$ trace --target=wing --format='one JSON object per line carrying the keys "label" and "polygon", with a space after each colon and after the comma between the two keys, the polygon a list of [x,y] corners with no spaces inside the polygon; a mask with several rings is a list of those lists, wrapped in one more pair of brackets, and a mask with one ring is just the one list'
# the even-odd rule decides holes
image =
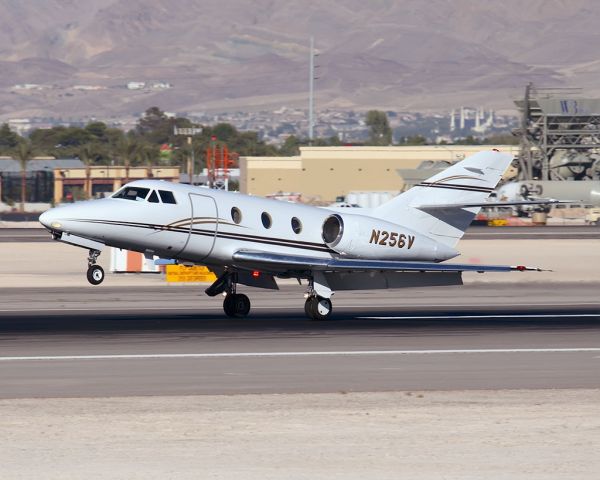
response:
{"label": "wing", "polygon": [[387,272],[481,272],[542,271],[542,269],[534,267],[518,266],[488,265],[458,264],[426,262],[409,262],[355,259],[335,258],[323,258],[280,254],[261,251],[239,250],[233,254],[233,259],[237,267],[245,269],[255,269],[280,274],[300,274],[311,271],[332,272],[368,272],[372,271]]}

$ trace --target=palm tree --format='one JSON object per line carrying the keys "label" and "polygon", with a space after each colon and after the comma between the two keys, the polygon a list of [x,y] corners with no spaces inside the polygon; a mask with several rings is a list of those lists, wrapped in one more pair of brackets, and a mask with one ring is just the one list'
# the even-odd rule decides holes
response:
{"label": "palm tree", "polygon": [[116,155],[118,159],[122,162],[125,167],[125,174],[124,183],[129,183],[129,174],[131,165],[134,158],[138,155],[139,147],[138,143],[129,136],[125,136],[117,145],[116,151]]}
{"label": "palm tree", "polygon": [[91,167],[94,162],[94,151],[93,153],[92,148],[89,144],[85,144],[80,147],[78,154],[79,159],[85,164],[86,170],[86,177],[84,185],[84,195],[87,199],[91,198],[92,194],[91,175]]}
{"label": "palm tree", "polygon": [[15,149],[14,153],[20,164],[21,170],[21,190],[20,211],[25,212],[26,191],[27,181],[27,163],[33,156],[33,148],[29,139],[22,139]]}
{"label": "palm tree", "polygon": [[157,164],[158,158],[161,154],[157,146],[151,145],[144,145],[139,150],[139,155],[140,163],[146,164],[146,178],[153,178],[152,168]]}

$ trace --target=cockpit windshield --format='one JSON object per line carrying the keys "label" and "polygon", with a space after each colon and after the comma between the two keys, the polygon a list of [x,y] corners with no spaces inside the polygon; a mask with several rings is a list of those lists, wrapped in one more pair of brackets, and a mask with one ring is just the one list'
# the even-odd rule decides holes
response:
{"label": "cockpit windshield", "polygon": [[144,201],[148,194],[150,189],[146,188],[130,186],[131,187],[126,187],[120,190],[113,195],[112,198],[119,198],[137,201]]}

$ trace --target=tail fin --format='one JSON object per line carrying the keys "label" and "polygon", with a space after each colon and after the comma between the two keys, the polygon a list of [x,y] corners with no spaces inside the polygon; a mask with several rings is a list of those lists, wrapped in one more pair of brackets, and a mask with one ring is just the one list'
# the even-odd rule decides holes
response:
{"label": "tail fin", "polygon": [[513,159],[512,156],[495,151],[483,151],[473,155],[426,180],[377,208],[373,212],[373,216],[398,224],[403,224],[423,233],[452,248],[460,239],[481,207],[472,205],[483,204],[500,180]]}

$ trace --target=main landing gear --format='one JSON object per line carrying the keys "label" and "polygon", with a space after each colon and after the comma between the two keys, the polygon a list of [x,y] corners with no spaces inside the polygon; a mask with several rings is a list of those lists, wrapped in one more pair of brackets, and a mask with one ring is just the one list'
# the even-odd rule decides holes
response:
{"label": "main landing gear", "polygon": [[310,319],[320,321],[329,320],[333,310],[331,299],[331,297],[334,293],[328,286],[326,278],[319,272],[315,272],[308,280],[308,288],[305,296],[306,300],[304,308],[306,316]]}
{"label": "main landing gear", "polygon": [[250,311],[251,305],[249,298],[245,295],[236,293],[237,281],[237,272],[225,271],[212,285],[205,290],[206,294],[210,296],[215,296],[221,293],[225,295],[223,303],[223,310],[228,317],[236,317],[240,318],[248,315]]}
{"label": "main landing gear", "polygon": [[304,308],[306,316],[310,319],[320,321],[329,319],[331,315],[332,311],[332,303],[330,299],[322,297],[315,295],[310,295],[306,300]]}
{"label": "main landing gear", "polygon": [[91,249],[90,248],[88,258],[88,263],[87,278],[90,284],[94,285],[98,285],[102,283],[105,277],[104,271],[102,267],[96,264],[98,256],[100,255],[100,251]]}
{"label": "main landing gear", "polygon": [[223,302],[223,309],[225,313],[228,317],[243,317],[247,316],[250,310],[251,304],[249,298],[245,294],[231,293],[227,293]]}
{"label": "main landing gear", "polygon": [[[223,303],[223,310],[228,317],[235,317],[239,318],[247,316],[250,312],[251,304],[249,299],[246,295],[237,293],[236,290],[238,278],[238,273],[234,271],[225,271],[218,277],[214,283],[205,290],[205,294],[212,297],[221,294],[225,295]],[[330,319],[333,310],[330,298],[333,293],[321,278],[310,278],[308,290],[305,296],[306,300],[304,308],[306,316],[310,319],[321,321]]]}

